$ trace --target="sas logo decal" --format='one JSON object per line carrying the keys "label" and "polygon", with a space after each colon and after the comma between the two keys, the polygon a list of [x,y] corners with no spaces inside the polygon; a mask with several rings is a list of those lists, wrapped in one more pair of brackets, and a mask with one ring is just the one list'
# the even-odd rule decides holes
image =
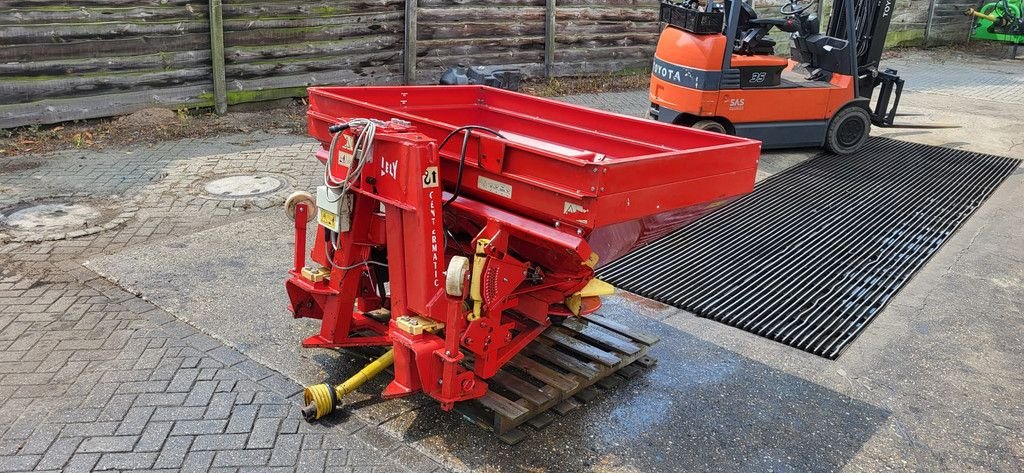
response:
{"label": "sas logo decal", "polygon": [[728,99],[728,105],[730,110],[744,110],[744,105],[745,99]]}

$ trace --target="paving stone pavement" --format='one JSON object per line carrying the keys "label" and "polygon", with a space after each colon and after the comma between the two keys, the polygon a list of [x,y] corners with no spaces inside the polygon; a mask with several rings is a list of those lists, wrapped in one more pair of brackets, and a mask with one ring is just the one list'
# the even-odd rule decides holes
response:
{"label": "paving stone pavement", "polygon": [[[0,471],[174,470],[193,471],[434,471],[441,466],[378,429],[353,418],[338,418],[312,426],[300,420],[301,387],[285,376],[263,366],[81,266],[86,258],[160,238],[195,231],[276,207],[295,188],[310,188],[320,168],[310,154],[316,145],[304,137],[258,134],[171,142],[131,151],[72,151],[5,162],[0,169],[0,210],[31,200],[108,201],[132,210],[125,220],[86,235],[69,231],[50,241],[19,241],[7,234],[0,246]],[[241,173],[271,173],[287,184],[274,194],[247,199],[215,200],[203,195],[201,181]]]}
{"label": "paving stone pavement", "polygon": [[[0,166],[0,215],[26,203],[55,201],[86,202],[111,211],[93,225],[32,235],[0,225],[0,471],[51,470],[236,470],[429,471],[440,468],[437,463],[378,429],[357,419],[334,417],[325,424],[309,425],[299,421],[300,386],[81,266],[90,257],[251,217],[259,212],[273,212],[293,189],[310,189],[318,180],[321,167],[309,155],[317,145],[305,137],[256,133],[203,139],[178,140],[129,150],[82,151],[76,150],[5,160]],[[269,195],[219,201],[203,194],[203,181],[238,174],[271,175],[286,185]],[[646,113],[645,91],[569,96],[569,102],[640,116]],[[1016,90],[1018,82],[1002,76],[1003,90]],[[900,72],[912,77],[916,69],[907,66]]]}

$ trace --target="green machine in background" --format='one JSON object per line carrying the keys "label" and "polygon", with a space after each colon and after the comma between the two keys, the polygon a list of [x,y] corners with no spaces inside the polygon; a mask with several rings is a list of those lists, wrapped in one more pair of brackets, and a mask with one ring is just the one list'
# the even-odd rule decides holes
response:
{"label": "green machine in background", "polygon": [[977,9],[969,8],[963,13],[976,19],[972,38],[976,39],[1008,42],[1017,45],[1024,44],[1024,18],[1022,18],[1022,0],[998,0],[984,3]]}

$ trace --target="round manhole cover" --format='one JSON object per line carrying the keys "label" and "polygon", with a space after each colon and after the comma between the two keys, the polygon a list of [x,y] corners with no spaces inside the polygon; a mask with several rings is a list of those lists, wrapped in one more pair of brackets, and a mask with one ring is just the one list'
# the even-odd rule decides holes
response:
{"label": "round manhole cover", "polygon": [[2,223],[9,227],[21,230],[50,231],[58,229],[71,228],[84,228],[92,224],[102,216],[103,212],[99,209],[87,204],[69,203],[41,203],[22,208],[2,217]]}
{"label": "round manhole cover", "polygon": [[207,182],[204,187],[205,192],[214,197],[225,199],[235,199],[255,197],[272,193],[282,188],[284,184],[281,180],[275,177],[267,176],[242,175],[218,178]]}
{"label": "round manhole cover", "polygon": [[65,197],[57,197],[23,202],[0,210],[0,241],[37,242],[75,238],[112,229],[132,219],[139,208],[130,205],[126,205],[115,197],[105,198],[73,199]]}

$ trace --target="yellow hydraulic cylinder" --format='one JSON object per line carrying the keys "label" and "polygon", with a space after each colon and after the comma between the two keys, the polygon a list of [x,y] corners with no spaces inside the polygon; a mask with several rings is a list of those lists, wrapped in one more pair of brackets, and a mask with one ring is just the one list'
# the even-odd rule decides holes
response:
{"label": "yellow hydraulic cylinder", "polygon": [[342,383],[333,387],[327,383],[306,387],[304,391],[304,401],[306,405],[302,412],[305,419],[309,422],[319,419],[332,412],[341,398],[355,390],[385,369],[393,364],[394,360],[393,348],[375,360],[367,365],[354,375]]}

